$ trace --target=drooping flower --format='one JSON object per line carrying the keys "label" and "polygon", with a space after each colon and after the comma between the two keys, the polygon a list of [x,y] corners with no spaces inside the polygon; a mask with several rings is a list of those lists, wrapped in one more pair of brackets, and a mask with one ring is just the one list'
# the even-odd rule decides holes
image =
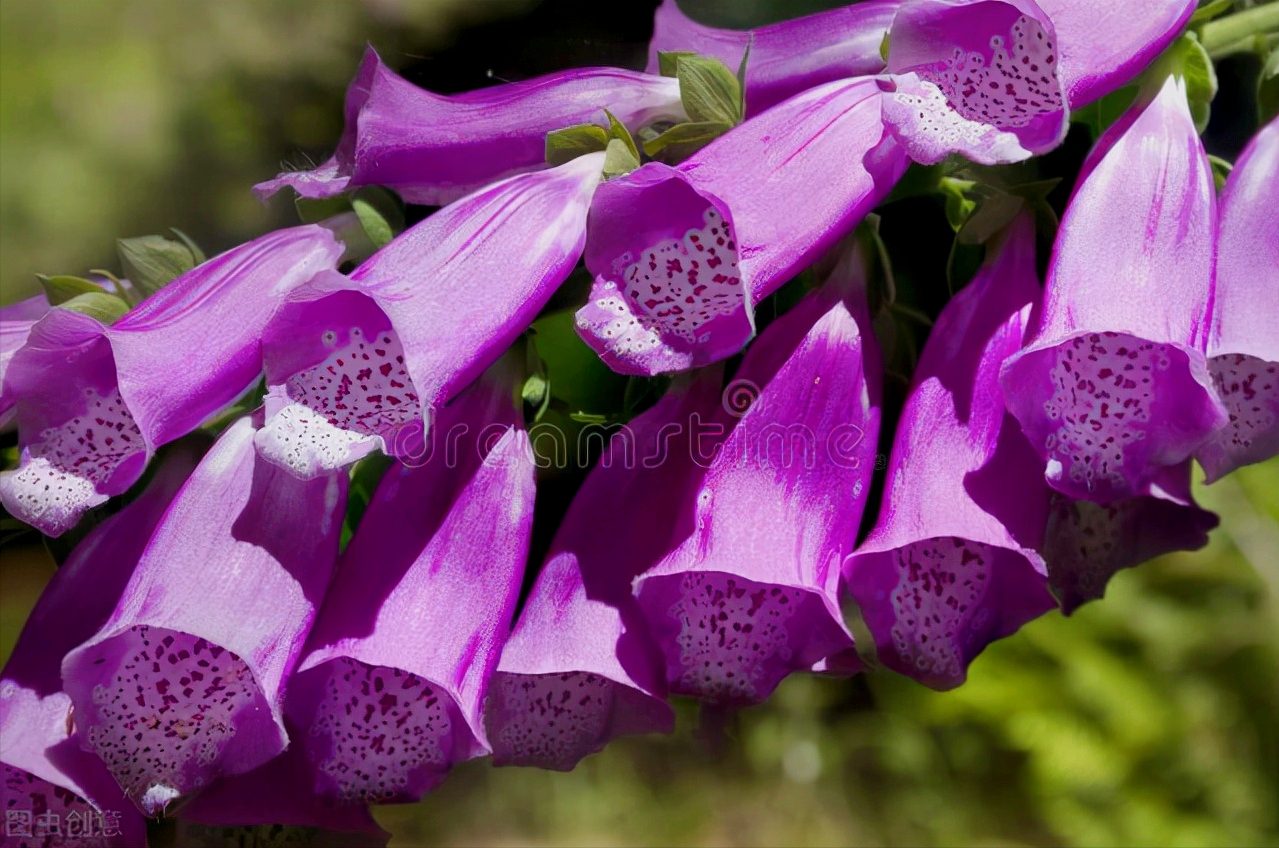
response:
{"label": "drooping flower", "polygon": [[[852,552],[873,469],[880,414],[880,361],[869,327],[864,261],[855,241],[846,247],[828,281],[768,327],[746,354],[731,386],[757,395],[726,436],[683,508],[694,529],[684,542],[634,581],[636,598],[664,655],[667,681],[672,691],[725,707],[761,703],[790,672],[837,666],[848,673],[860,668],[838,602],[841,562]],[[730,396],[722,417],[737,411]]]}
{"label": "drooping flower", "polygon": [[880,118],[881,92],[873,79],[830,83],[798,95],[729,131],[675,167],[653,162],[601,185],[590,210],[585,260],[594,278],[589,302],[577,312],[578,332],[609,366],[622,373],[650,374],[687,369],[722,359],[739,351],[754,333],[754,306],[844,237],[888,193],[909,164],[899,146],[886,136]]}
{"label": "drooping flower", "polygon": [[263,339],[267,377],[266,424],[256,439],[265,458],[305,477],[342,467],[378,449],[407,460],[422,450],[430,415],[493,363],[529,324],[576,264],[583,248],[587,209],[600,179],[604,153],[590,153],[548,171],[511,177],[444,208],[394,239],[347,277],[333,272],[298,290],[266,329]]}
{"label": "drooping flower", "polygon": [[1165,469],[1150,487],[1150,494],[1104,504],[1071,499],[1059,493],[1053,493],[1042,554],[1047,563],[1049,583],[1064,613],[1069,615],[1084,602],[1101,598],[1111,577],[1121,569],[1132,567],[1158,556],[1177,550],[1197,550],[1208,543],[1208,532],[1219,524],[1218,516],[1197,506],[1191,494],[1189,459],[1181,465]]}
{"label": "drooping flower", "polygon": [[1049,484],[1072,498],[1106,502],[1144,494],[1163,468],[1180,464],[1215,430],[1227,423],[1226,411],[1213,392],[1204,353],[1211,317],[1215,206],[1211,169],[1189,111],[1183,82],[1171,75],[1153,99],[1138,103],[1097,141],[1066,211],[1049,268],[1041,322],[1028,346],[1007,361],[1001,379],[1009,408],[1044,461]]}
{"label": "drooping flower", "polygon": [[295,664],[330,577],[336,557],[346,485],[345,474],[303,482],[257,459],[253,446],[254,424],[247,417],[229,427],[195,470],[161,520],[111,616],[88,640],[67,654],[62,667],[63,688],[73,701],[80,743],[101,758],[129,798],[148,816],[162,812],[170,802],[205,786],[218,775],[248,772],[282,751],[287,741],[282,721],[284,680]]}
{"label": "drooping flower", "polygon": [[685,432],[714,416],[719,404],[719,371],[674,386],[657,404],[614,432],[604,455],[579,489],[557,533],[535,585],[504,648],[489,693],[484,715],[495,764],[568,770],[618,735],[672,731],[675,717],[665,701],[666,689],[661,656],[632,594],[630,581],[685,538],[690,530],[682,505],[690,483],[701,471]]}
{"label": "drooping flower", "polygon": [[963,683],[968,665],[985,646],[1052,608],[1044,562],[1034,549],[1043,539],[1048,496],[1038,459],[1005,409],[998,382],[999,366],[1022,345],[1031,310],[1038,297],[1033,223],[1024,215],[1016,219],[975,279],[946,305],[932,330],[917,367],[895,436],[882,509],[875,528],[844,566],[846,583],[874,637],[882,664],[940,690]]}
{"label": "drooping flower", "polygon": [[32,610],[10,658],[0,675],[0,770],[3,774],[4,810],[27,811],[33,821],[38,816],[55,816],[63,836],[74,836],[88,844],[131,846],[144,844],[144,820],[125,799],[110,772],[97,757],[82,750],[72,737],[74,721],[71,698],[62,691],[61,666],[63,655],[89,637],[106,621],[125,587],[153,530],[198,460],[197,445],[178,444],[166,455],[144,492],[128,506],[93,529],[57,571]]}
{"label": "drooping flower", "polygon": [[394,466],[386,473],[349,545],[291,686],[288,712],[310,731],[304,743],[313,765],[309,781],[321,795],[338,801],[400,802],[417,800],[445,778],[452,764],[490,753],[482,718],[483,697],[510,627],[531,535],[535,471],[533,455],[515,403],[515,387],[503,361],[439,413],[435,441],[444,445],[419,467]]}
{"label": "drooping flower", "polygon": [[414,85],[389,70],[370,47],[346,95],[345,130],[333,157],[312,171],[286,172],[255,187],[259,196],[266,197],[288,185],[307,198],[329,197],[359,186],[380,185],[395,189],[407,202],[442,206],[499,179],[545,167],[545,138],[548,132],[587,122],[607,127],[606,108],[632,131],[659,121],[687,121],[676,79],[615,68],[581,68],[444,97]]}
{"label": "drooping flower", "polygon": [[305,753],[306,733],[286,720],[290,743],[286,751],[248,773],[218,779],[183,806],[177,818],[176,844],[189,848],[224,848],[229,845],[286,845],[301,848],[383,848],[391,835],[380,828],[372,817],[367,806],[354,804],[334,805],[328,803],[313,791],[311,769]]}
{"label": "drooping flower", "polygon": [[22,457],[19,469],[0,475],[0,499],[10,513],[53,537],[71,528],[85,511],[124,491],[139,478],[156,448],[188,432],[250,388],[262,372],[261,335],[270,315],[294,287],[337,264],[344,249],[328,228],[312,225],[277,231],[222,254],[181,275],[110,326],[80,312],[55,307],[34,325],[25,344],[13,357],[4,376],[4,394],[16,403]]}
{"label": "drooping flower", "polygon": [[914,161],[931,165],[956,152],[983,164],[1019,161],[1057,146],[1067,133],[1069,109],[1057,70],[1059,55],[1053,22],[1033,0],[907,0],[897,12],[890,31],[885,86],[890,92],[883,100],[883,120]]}
{"label": "drooping flower", "polygon": [[879,73],[885,67],[880,45],[902,0],[870,0],[750,30],[726,30],[697,23],[684,14],[675,0],[663,0],[655,14],[653,35],[649,45],[648,73],[659,72],[658,52],[693,52],[720,60],[730,68],[738,68],[749,44],[749,52],[745,75],[746,115],[753,116],[807,89],[840,79]]}
{"label": "drooping flower", "polygon": [[1272,120],[1248,145],[1227,180],[1220,202],[1213,327],[1207,344],[1208,366],[1216,390],[1228,410],[1230,424],[1210,437],[1195,454],[1211,483],[1242,465],[1263,461],[1279,452],[1279,228],[1279,206],[1275,202],[1275,186],[1279,184],[1279,121]]}
{"label": "drooping flower", "polygon": [[25,343],[34,324],[49,311],[50,306],[44,295],[37,295],[6,307],[0,308],[0,432],[6,431],[14,418],[14,400],[4,389],[4,375],[13,356]]}

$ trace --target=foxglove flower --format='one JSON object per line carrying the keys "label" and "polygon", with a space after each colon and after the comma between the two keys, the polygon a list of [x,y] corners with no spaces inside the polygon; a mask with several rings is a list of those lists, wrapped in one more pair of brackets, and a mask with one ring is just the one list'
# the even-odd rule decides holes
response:
{"label": "foxglove flower", "polygon": [[14,417],[14,401],[4,389],[4,375],[13,356],[25,343],[35,323],[47,313],[50,307],[44,295],[38,295],[0,309],[0,432],[7,430]]}
{"label": "foxglove flower", "polygon": [[[681,545],[635,580],[635,595],[664,654],[667,681],[672,691],[725,707],[761,703],[789,672],[837,665],[847,672],[858,670],[852,637],[844,625],[838,599],[840,564],[853,548],[873,469],[880,414],[880,362],[875,343],[868,335],[864,264],[859,249],[845,253],[826,284],[773,323],[748,351],[730,387],[758,393],[729,433],[684,508],[692,514],[693,532]],[[737,411],[730,391],[723,412]]]}
{"label": "foxglove flower", "polygon": [[875,529],[845,564],[846,583],[875,639],[882,664],[940,690],[962,684],[968,664],[989,642],[1008,635],[1055,604],[1047,589],[1045,564],[1034,549],[1043,539],[1048,495],[1037,458],[1005,410],[998,384],[999,367],[1022,343],[1029,315],[1040,293],[1036,276],[1033,223],[1024,215],[1013,223],[1002,244],[971,283],[949,302],[933,327],[922,355],[895,436],[883,504]]}
{"label": "foxglove flower", "polygon": [[1067,133],[1069,110],[1057,69],[1059,54],[1053,22],[1033,0],[907,0],[897,12],[890,31],[887,69],[892,75],[883,82],[890,93],[883,100],[884,121],[914,161],[931,165],[956,152],[983,164],[1019,161],[1057,146]]}
{"label": "foxglove flower", "polygon": [[165,514],[108,620],[86,641],[66,655],[62,668],[64,689],[71,697],[83,746],[101,757],[128,797],[147,815],[160,814],[172,800],[192,793],[220,775],[247,772],[279,753],[287,744],[281,716],[284,679],[294,665],[334,568],[347,480],[344,474],[303,482],[257,459],[253,446],[254,424],[243,418],[227,429],[196,469]]}
{"label": "foxglove flower", "polygon": [[246,774],[220,778],[183,806],[178,818],[176,844],[189,848],[223,848],[228,845],[286,845],[301,848],[383,848],[391,836],[377,825],[366,806],[353,804],[333,806],[312,792],[310,767],[305,752],[305,733],[286,721],[291,743],[285,752]]}
{"label": "foxglove flower", "polygon": [[19,469],[0,475],[0,499],[11,514],[54,537],[71,528],[85,510],[123,492],[138,479],[155,448],[186,433],[247,390],[262,374],[261,335],[271,313],[293,288],[323,270],[335,268],[343,249],[330,230],[320,226],[303,226],[275,232],[213,258],[176,279],[109,327],[88,315],[54,307],[35,324],[25,345],[14,355],[4,376],[4,395],[16,402],[22,457]]}
{"label": "foxglove flower", "polygon": [[1187,105],[1183,81],[1170,76],[1153,99],[1138,103],[1097,141],[1063,218],[1049,270],[1041,322],[1030,344],[1006,363],[1001,379],[1008,406],[1045,462],[1048,483],[1071,498],[1104,502],[1143,495],[1162,468],[1179,464],[1229,418],[1212,389],[1204,354],[1211,315],[1215,208],[1213,177]]}
{"label": "foxglove flower", "polygon": [[[503,652],[489,691],[485,717],[495,764],[570,770],[584,757],[601,750],[609,740],[619,735],[672,731],[675,717],[667,703],[661,656],[631,592],[631,580],[663,556],[691,532],[681,503],[690,483],[701,471],[689,442],[681,437],[689,426],[713,419],[719,403],[719,370],[672,388],[659,402],[613,434],[604,455],[578,491],[556,535],[542,569]],[[706,436],[714,441],[714,426]]]}
{"label": "foxglove flower", "polygon": [[1259,132],[1239,159],[1224,188],[1221,199],[1213,325],[1208,343],[1209,369],[1216,390],[1228,409],[1230,423],[1199,448],[1196,455],[1211,483],[1240,466],[1262,461],[1279,452],[1279,321],[1279,208],[1275,202],[1275,186],[1279,184],[1279,121],[1273,121]]}
{"label": "foxglove flower", "polygon": [[870,0],[750,30],[721,29],[697,23],[683,14],[675,0],[663,0],[655,14],[653,35],[649,45],[648,73],[659,72],[659,52],[693,52],[719,60],[730,68],[738,68],[749,46],[745,75],[745,96],[747,116],[753,116],[807,89],[840,79],[879,73],[885,67],[880,48],[901,0]]}
{"label": "foxglove flower", "polygon": [[594,278],[589,302],[577,312],[578,333],[616,371],[632,374],[653,374],[701,366],[735,354],[754,334],[754,306],[846,235],[889,192],[909,163],[899,147],[885,135],[880,116],[880,91],[873,79],[830,83],[801,94],[736,127],[674,167],[654,162],[601,185],[589,215],[585,261]]}
{"label": "foxglove flower", "polygon": [[62,691],[61,664],[64,655],[91,635],[105,622],[121,595],[156,525],[198,460],[196,445],[177,445],[160,464],[149,485],[136,500],[92,530],[52,578],[29,617],[10,658],[0,675],[0,770],[3,774],[4,810],[29,810],[32,816],[54,814],[64,835],[121,846],[142,845],[146,839],[143,819],[125,799],[109,771],[97,757],[81,750],[72,737],[74,722],[71,699]]}
{"label": "foxglove flower", "polygon": [[443,404],[490,366],[528,325],[577,263],[583,247],[587,209],[601,177],[604,153],[590,153],[546,172],[516,176],[482,190],[430,216],[385,246],[347,277],[328,273],[300,290],[281,309],[263,336],[268,387],[266,425],[256,439],[263,456],[305,478],[342,467],[377,449],[408,459],[422,450],[431,412]]}
{"label": "foxglove flower", "polygon": [[1150,494],[1104,504],[1072,499],[1058,493],[1053,494],[1043,551],[1048,567],[1049,583],[1064,613],[1069,615],[1084,602],[1102,597],[1110,578],[1121,569],[1132,567],[1158,556],[1177,550],[1197,550],[1208,543],[1208,532],[1218,525],[1218,516],[1197,506],[1190,492],[1190,460],[1164,470],[1150,487]]}
{"label": "foxglove flower", "polygon": [[346,95],[345,130],[333,157],[312,171],[288,172],[255,187],[264,199],[287,185],[306,198],[328,197],[362,185],[381,185],[396,190],[407,202],[442,206],[497,180],[545,167],[545,138],[548,132],[584,123],[607,126],[606,108],[632,131],[659,121],[686,121],[677,80],[615,68],[574,69],[528,80],[443,97],[415,86],[389,70],[370,47]]}
{"label": "foxglove flower", "polygon": [[289,710],[310,733],[304,743],[316,770],[310,781],[321,795],[337,800],[379,802],[416,800],[443,780],[453,763],[489,754],[482,718],[483,697],[509,629],[520,586],[532,528],[535,464],[508,375],[486,375],[441,412],[436,433],[446,445],[420,467],[394,466],[383,478],[350,543],[291,686]]}

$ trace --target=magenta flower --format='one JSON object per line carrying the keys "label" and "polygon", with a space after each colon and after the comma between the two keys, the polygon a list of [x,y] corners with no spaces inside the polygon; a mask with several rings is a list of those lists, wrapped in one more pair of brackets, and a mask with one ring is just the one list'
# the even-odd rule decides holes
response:
{"label": "magenta flower", "polygon": [[49,311],[50,307],[44,295],[38,295],[0,309],[0,432],[6,431],[13,422],[15,415],[14,400],[4,389],[4,376],[13,355],[25,344],[34,324]]}
{"label": "magenta flower", "polygon": [[[105,622],[125,588],[151,534],[199,458],[195,445],[178,445],[161,462],[145,491],[124,509],[95,527],[54,575],[30,615],[11,656],[0,675],[0,770],[3,774],[5,810],[29,810],[33,816],[52,812],[67,831],[74,825],[80,837],[105,836],[104,844],[126,846],[144,844],[144,819],[127,803],[112,775],[98,758],[84,751],[72,739],[74,720],[71,698],[62,691],[61,664],[65,654],[90,636]],[[105,820],[107,810],[114,814],[112,823]]]}
{"label": "magenta flower", "polygon": [[215,257],[179,277],[108,327],[86,314],[54,307],[35,324],[25,345],[13,357],[4,376],[4,396],[16,403],[22,458],[20,468],[0,475],[0,499],[11,514],[55,537],[74,525],[84,511],[122,493],[140,477],[155,448],[189,432],[250,388],[262,373],[261,335],[270,315],[294,287],[338,263],[343,248],[329,230],[317,225],[277,231]]}
{"label": "magenta flower", "polygon": [[847,586],[874,637],[882,664],[940,690],[962,684],[968,664],[990,642],[1008,635],[1055,605],[1047,589],[1045,564],[1034,549],[1043,538],[1048,496],[1036,457],[1005,410],[998,383],[999,367],[1022,343],[1030,312],[1039,295],[1032,220],[1025,215],[1015,221],[975,279],[946,305],[933,328],[919,362],[894,440],[883,504],[876,527],[844,566]]}
{"label": "magenta flower", "polygon": [[548,171],[511,177],[446,207],[400,235],[347,276],[331,273],[298,290],[267,328],[263,338],[268,387],[266,424],[256,438],[262,456],[305,478],[344,466],[377,449],[408,460],[422,450],[430,415],[491,365],[528,325],[575,266],[583,248],[587,208],[601,176],[604,153],[592,153]]}
{"label": "magenta flower", "polygon": [[[835,667],[850,673],[859,667],[838,603],[840,564],[853,548],[873,469],[879,421],[880,356],[868,332],[864,263],[858,249],[847,249],[826,284],[772,324],[748,351],[731,385],[758,394],[729,432],[684,501],[683,514],[692,531],[682,543],[636,579],[634,593],[665,656],[666,678],[672,692],[727,706],[761,703],[790,671]],[[730,391],[721,419],[735,411]]]}
{"label": "magenta flower", "polygon": [[482,718],[483,697],[509,630],[521,582],[532,526],[535,466],[509,375],[487,375],[440,412],[437,431],[443,444],[422,467],[394,466],[384,477],[347,549],[296,675],[292,678],[289,711],[310,734],[304,743],[312,760],[314,790],[331,799],[368,802],[413,801],[442,782],[453,763],[489,754]]}
{"label": "magenta flower", "polygon": [[1188,108],[1183,82],[1171,76],[1152,100],[1138,103],[1097,141],[1064,216],[1049,270],[1041,323],[1029,345],[1006,363],[1001,379],[1008,405],[1046,465],[1046,478],[1053,487],[1073,498],[1105,502],[1144,494],[1163,468],[1180,464],[1229,419],[1212,389],[1204,354],[1211,316],[1215,205],[1212,173]]}
{"label": "magenta flower", "polygon": [[954,152],[984,164],[1019,161],[1057,146],[1067,133],[1069,109],[1057,70],[1059,55],[1053,22],[1033,0],[911,0],[902,4],[891,25],[887,62],[889,95],[883,99],[883,120],[914,161],[932,165]]}
{"label": "magenta flower", "polygon": [[658,52],[693,52],[719,60],[730,68],[738,68],[749,44],[750,51],[745,72],[746,113],[751,117],[809,88],[850,77],[877,74],[885,68],[880,46],[902,0],[870,0],[750,30],[726,30],[699,24],[686,16],[674,0],[663,0],[655,14],[653,35],[649,45],[648,73],[658,73]]}
{"label": "magenta flower", "polygon": [[1221,197],[1213,325],[1208,342],[1208,367],[1216,389],[1229,414],[1229,424],[1199,448],[1196,455],[1210,483],[1242,465],[1259,462],[1279,452],[1279,292],[1279,209],[1274,202],[1275,186],[1279,184],[1279,121],[1271,121],[1248,145],[1226,183]]}
{"label": "magenta flower", "polygon": [[1208,543],[1208,532],[1219,524],[1218,516],[1197,506],[1191,495],[1189,460],[1164,470],[1150,487],[1150,494],[1104,504],[1082,500],[1076,501],[1054,492],[1042,551],[1048,566],[1049,583],[1065,614],[1069,615],[1083,603],[1103,596],[1108,581],[1118,571],[1175,550],[1197,550]]}
{"label": "magenta flower", "polygon": [[152,535],[111,616],[88,640],[67,654],[62,667],[63,687],[72,700],[82,744],[104,761],[128,797],[147,815],[160,814],[170,802],[200,789],[218,775],[247,772],[279,753],[287,744],[282,719],[284,679],[294,665],[329,580],[336,556],[346,485],[345,474],[304,482],[255,459],[252,421],[243,418],[226,430],[183,487]]}
{"label": "magenta flower", "polygon": [[264,845],[281,844],[327,848],[383,848],[391,835],[380,828],[372,817],[367,806],[354,804],[330,805],[312,791],[312,772],[305,753],[306,734],[286,720],[290,741],[286,751],[246,774],[219,778],[183,806],[178,816],[176,845],[218,848],[228,845]]}
{"label": "magenta flower", "polygon": [[[678,544],[690,530],[682,516],[683,493],[700,470],[686,440],[677,438],[690,423],[712,418],[719,405],[718,371],[674,387],[654,406],[613,434],[606,452],[577,493],[553,541],[550,551],[503,652],[489,692],[485,718],[495,764],[568,770],[618,735],[672,731],[675,717],[665,701],[666,689],[661,657],[632,594],[630,581]],[[643,505],[645,521],[635,521],[637,503]]]}
{"label": "magenta flower", "polygon": [[652,374],[696,367],[734,355],[754,334],[754,306],[829,249],[884,198],[909,164],[903,152],[885,133],[880,118],[881,93],[874,80],[829,83],[803,93],[734,128],[675,167],[653,162],[601,185],[590,211],[585,259],[594,279],[589,302],[577,312],[578,332],[609,366],[622,373]]}
{"label": "magenta flower", "polygon": [[444,205],[499,179],[545,167],[545,136],[552,131],[588,122],[607,127],[606,108],[632,131],[659,121],[687,121],[676,79],[613,68],[574,69],[528,80],[443,97],[415,86],[389,70],[370,47],[346,95],[346,128],[333,157],[312,171],[286,172],[254,189],[264,199],[287,185],[306,198],[328,197],[358,186],[381,185],[394,189],[409,203]]}

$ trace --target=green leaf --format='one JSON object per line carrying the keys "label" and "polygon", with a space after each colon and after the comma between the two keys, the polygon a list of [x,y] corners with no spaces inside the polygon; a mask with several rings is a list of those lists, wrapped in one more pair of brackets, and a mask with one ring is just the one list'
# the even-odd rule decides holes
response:
{"label": "green leaf", "polygon": [[1209,2],[1203,3],[1193,14],[1187,26],[1193,27],[1211,20],[1229,10],[1236,0],[1209,0]]}
{"label": "green leaf", "polygon": [[110,325],[129,311],[129,304],[121,298],[103,291],[80,294],[62,303],[60,307],[91,316],[106,325]]}
{"label": "green leaf", "polygon": [[545,150],[545,158],[548,165],[555,166],[565,163],[585,154],[605,150],[609,141],[609,134],[606,129],[594,124],[581,124],[550,132],[546,135]]}
{"label": "green leaf", "polygon": [[699,55],[689,51],[658,52],[659,75],[667,77],[676,77],[679,62],[683,59],[692,57],[695,58]]}
{"label": "green leaf", "polygon": [[1261,125],[1268,123],[1279,114],[1279,47],[1270,51],[1258,78],[1257,89],[1258,118]]}
{"label": "green leaf", "polygon": [[74,276],[64,275],[49,276],[37,274],[47,300],[51,306],[57,306],[63,304],[77,296],[88,293],[105,292],[101,286],[88,280]]}
{"label": "green leaf", "polygon": [[609,141],[606,149],[603,176],[607,179],[628,173],[639,167],[641,161],[633,154],[633,145],[627,145],[624,141],[615,138]]}
{"label": "green leaf", "polygon": [[733,127],[729,124],[714,122],[677,124],[650,141],[644,143],[644,150],[649,156],[669,164],[677,163],[711,142]]}
{"label": "green leaf", "polygon": [[184,241],[171,239],[157,235],[117,240],[117,250],[124,275],[144,299],[196,266],[203,254]]}
{"label": "green leaf", "polygon": [[691,123],[713,122],[734,126],[742,120],[742,88],[733,72],[720,61],[695,55],[680,58],[676,67],[676,75],[680,84],[681,100]]}
{"label": "green leaf", "polygon": [[1210,104],[1217,91],[1217,80],[1212,60],[1193,33],[1186,33],[1169,47],[1162,58],[1153,68],[1154,76],[1148,81],[1148,85],[1161,85],[1164,78],[1171,73],[1184,80],[1189,106],[1198,132],[1202,133],[1207,126],[1210,110]]}
{"label": "green leaf", "polygon": [[605,109],[605,113],[610,125],[610,137],[624,143],[637,165],[640,161],[640,153],[631,134],[624,124],[617,119],[611,112]]}

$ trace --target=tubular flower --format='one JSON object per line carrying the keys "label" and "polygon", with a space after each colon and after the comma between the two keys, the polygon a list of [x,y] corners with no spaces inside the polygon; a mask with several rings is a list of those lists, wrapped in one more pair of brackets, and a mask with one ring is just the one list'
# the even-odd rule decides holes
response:
{"label": "tubular flower", "polygon": [[223,848],[228,845],[286,845],[301,848],[381,848],[387,844],[390,834],[380,828],[365,805],[330,805],[311,790],[312,773],[305,754],[305,734],[286,721],[291,743],[285,752],[246,774],[220,778],[183,806],[178,816],[176,844],[190,848]]}
{"label": "tubular flower", "polygon": [[4,395],[15,403],[22,451],[20,468],[0,475],[0,498],[8,512],[53,537],[75,525],[83,511],[123,492],[140,477],[155,448],[197,428],[201,422],[245,392],[262,374],[261,335],[270,315],[294,287],[338,263],[343,248],[329,230],[317,225],[277,231],[215,257],[179,277],[108,327],[87,314],[54,307],[32,327],[27,343],[12,357],[4,377]]}
{"label": "tubular flower", "polygon": [[3,774],[4,810],[29,810],[33,816],[54,813],[69,835],[119,846],[143,845],[145,839],[144,821],[125,800],[111,774],[98,758],[81,750],[71,737],[73,725],[72,699],[62,691],[61,664],[64,654],[89,637],[105,622],[123,591],[152,532],[198,459],[194,446],[176,446],[158,468],[150,484],[136,500],[92,530],[52,578],[27,621],[10,658],[0,675],[0,770]]}
{"label": "tubular flower", "polygon": [[830,248],[886,196],[909,164],[903,152],[885,133],[880,118],[881,92],[873,79],[830,83],[803,93],[734,128],[675,167],[654,162],[601,185],[589,215],[585,261],[594,278],[589,302],[577,312],[578,333],[616,371],[633,374],[653,374],[697,367],[735,354],[754,334],[754,306]]}
{"label": "tubular flower", "polygon": [[883,120],[914,161],[934,165],[953,152],[984,164],[1018,161],[1056,147],[1067,133],[1069,110],[1057,69],[1059,54],[1053,22],[1033,0],[911,0],[902,4],[893,21],[889,41],[886,87],[890,92],[883,100]]}
{"label": "tubular flower", "polygon": [[1072,498],[1106,502],[1144,494],[1163,468],[1180,464],[1229,419],[1212,389],[1204,354],[1213,294],[1214,191],[1210,167],[1189,112],[1183,83],[1171,76],[1151,101],[1138,104],[1098,140],[1064,216],[1049,270],[1041,323],[1029,345],[1006,362],[1001,378],[1008,406],[1046,464],[1046,477],[1052,486]]}
{"label": "tubular flower", "polygon": [[394,466],[384,477],[343,557],[339,571],[292,684],[289,711],[311,732],[304,742],[315,768],[312,780],[318,793],[337,800],[379,802],[416,800],[444,779],[453,763],[489,754],[482,718],[483,697],[509,629],[519,591],[532,528],[535,465],[509,378],[487,375],[441,412],[437,433],[445,433],[446,452],[436,452],[420,467]]}
{"label": "tubular flower", "polygon": [[1279,319],[1279,208],[1274,201],[1275,186],[1279,184],[1279,121],[1272,121],[1248,144],[1227,181],[1221,199],[1213,324],[1207,347],[1209,371],[1218,394],[1229,412],[1229,424],[1198,449],[1196,456],[1212,483],[1239,466],[1259,462],[1279,452],[1279,340],[1275,329]]}
{"label": "tubular flower", "polygon": [[252,421],[243,418],[225,431],[188,480],[160,522],[110,617],[89,639],[66,655],[62,668],[63,686],[73,702],[82,745],[104,761],[128,797],[147,815],[160,814],[172,800],[195,791],[219,775],[247,772],[279,753],[287,743],[282,721],[283,682],[297,659],[335,562],[346,484],[345,474],[303,483],[255,458]]}
{"label": "tubular flower", "polygon": [[1005,410],[998,383],[1000,364],[1020,347],[1039,287],[1035,272],[1034,229],[1027,215],[1020,217],[1005,234],[1003,243],[969,285],[948,302],[929,336],[895,435],[882,510],[875,528],[844,566],[847,586],[875,639],[879,659],[887,666],[937,689],[953,688],[965,680],[968,663],[990,642],[1008,635],[1055,605],[1047,589],[1045,563],[1033,549],[1043,538],[1048,496],[1037,458]]}
{"label": "tubular flower", "polygon": [[[880,362],[874,341],[869,337],[863,259],[854,248],[841,257],[828,283],[773,323],[747,353],[730,387],[758,393],[724,440],[685,507],[694,529],[682,544],[636,579],[634,593],[665,656],[666,679],[672,691],[726,707],[760,703],[793,670],[860,670],[838,603],[840,563],[852,551],[873,469],[880,414]],[[731,391],[723,412],[737,411]]]}
{"label": "tubular flower", "polygon": [[377,449],[408,459],[422,450],[430,415],[493,363],[527,326],[575,266],[583,248],[587,208],[601,176],[604,153],[592,153],[548,171],[509,178],[446,207],[400,235],[347,276],[331,273],[298,290],[267,328],[263,338],[268,387],[266,424],[256,438],[263,457],[305,478],[344,466]]}
{"label": "tubular flower", "polygon": [[1197,506],[1190,492],[1190,460],[1164,470],[1150,487],[1150,494],[1104,504],[1072,500],[1059,493],[1053,493],[1043,553],[1048,565],[1049,583],[1064,613],[1069,615],[1083,603],[1103,596],[1107,583],[1116,572],[1174,550],[1197,550],[1208,543],[1208,532],[1218,525],[1218,516]]}
{"label": "tubular flower", "polygon": [[44,295],[38,295],[0,309],[0,432],[6,431],[14,418],[14,401],[4,389],[4,376],[13,355],[25,344],[34,324],[49,311],[50,307]]}
{"label": "tubular flower", "polygon": [[746,114],[751,117],[807,89],[849,77],[877,74],[885,68],[880,48],[901,0],[869,0],[751,30],[720,29],[697,23],[683,14],[675,0],[664,0],[655,13],[653,35],[649,45],[648,73],[658,73],[658,52],[693,52],[720,60],[730,68],[738,68],[749,46],[745,77]]}
{"label": "tubular flower", "polygon": [[501,178],[545,168],[545,134],[583,122],[607,126],[605,107],[632,131],[659,121],[686,121],[677,80],[615,68],[576,69],[445,97],[420,88],[389,70],[370,47],[346,95],[345,129],[334,156],[312,171],[286,172],[255,187],[264,199],[287,185],[306,198],[329,197],[358,186],[381,185],[396,190],[407,202],[442,206]]}
{"label": "tubular flower", "polygon": [[[585,756],[599,751],[618,735],[672,731],[675,717],[665,701],[666,690],[661,658],[631,592],[631,580],[679,543],[691,531],[681,506],[692,479],[701,471],[687,442],[679,438],[689,425],[713,417],[720,401],[718,370],[673,388],[659,402],[613,434],[604,455],[578,491],[554,539],[544,565],[503,652],[489,692],[485,718],[496,764],[570,770]],[[645,521],[635,522],[634,505],[643,504]]]}

